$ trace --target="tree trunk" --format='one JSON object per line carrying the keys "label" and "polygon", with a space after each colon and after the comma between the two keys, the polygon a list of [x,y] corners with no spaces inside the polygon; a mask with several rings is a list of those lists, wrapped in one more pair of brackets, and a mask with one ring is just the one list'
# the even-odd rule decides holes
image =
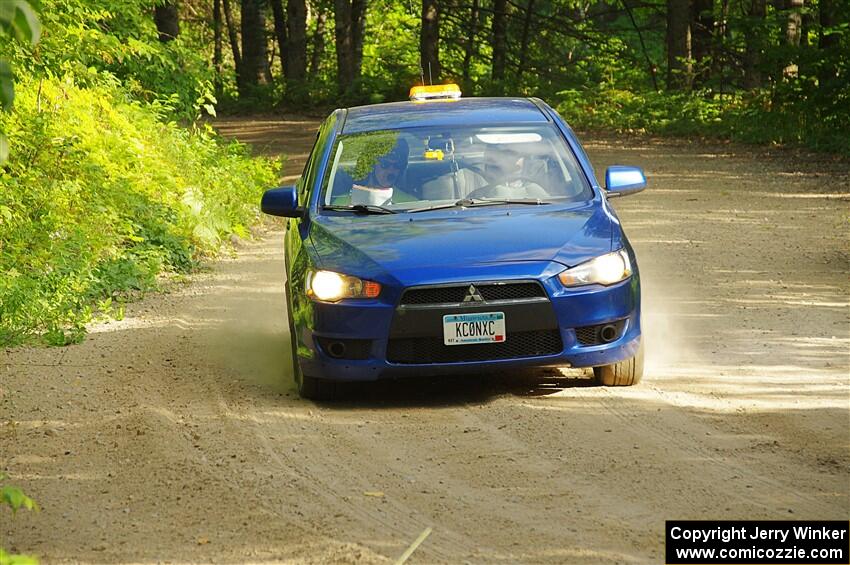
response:
{"label": "tree trunk", "polygon": [[818,84],[821,89],[835,85],[841,88],[846,88],[846,82],[836,80],[839,72],[838,67],[839,61],[846,57],[840,50],[840,35],[836,33],[829,34],[830,29],[835,28],[842,20],[846,22],[850,17],[850,7],[845,6],[842,10],[844,18],[840,18],[838,0],[819,0],[819,32],[818,43],[820,64],[817,72],[818,78]]}
{"label": "tree trunk", "polygon": [[353,53],[353,67],[352,71],[354,80],[359,79],[361,75],[363,54],[363,44],[365,29],[367,4],[365,0],[351,0],[351,34]]}
{"label": "tree trunk", "polygon": [[692,69],[691,62],[692,52],[691,54],[690,5],[690,0],[667,0],[667,57],[668,61],[667,78],[668,89],[673,90],[689,89],[691,83]]}
{"label": "tree trunk", "polygon": [[795,47],[800,47],[802,24],[802,19],[801,10],[804,5],[804,0],[788,0],[787,5],[788,11],[785,29],[785,43],[790,46]]}
{"label": "tree trunk", "polygon": [[267,47],[265,29],[265,19],[263,11],[263,0],[242,0],[242,18],[241,22],[242,42],[243,71],[240,75],[241,81],[239,85],[240,96],[251,93],[254,87],[267,82],[268,72]]}
{"label": "tree trunk", "polygon": [[[785,44],[793,51],[800,46],[802,34],[802,16],[801,11],[804,6],[804,0],[787,0],[786,6],[788,10],[784,33]],[[784,77],[797,77],[799,73],[796,54],[789,57],[783,71]]]}
{"label": "tree trunk", "polygon": [[492,36],[492,79],[497,82],[503,81],[505,75],[506,53],[507,17],[507,0],[494,0],[493,5]]}
{"label": "tree trunk", "polygon": [[214,43],[213,63],[215,74],[215,88],[216,96],[219,97],[222,91],[222,73],[223,51],[223,26],[221,8],[221,0],[214,0],[213,9],[213,21]]}
{"label": "tree trunk", "polygon": [[289,61],[288,67],[287,81],[303,82],[306,76],[307,54],[306,20],[307,12],[305,0],[288,0],[287,7],[287,22],[288,42],[286,51]]}
{"label": "tree trunk", "polygon": [[233,55],[237,84],[239,84],[241,80],[240,78],[242,74],[242,62],[237,33],[231,9],[230,0],[221,0],[225,18],[229,41]]}
{"label": "tree trunk", "polygon": [[529,46],[529,35],[533,16],[534,0],[528,0],[523,25],[521,40],[519,59],[519,64],[516,75],[517,75],[517,83],[521,83],[522,76],[525,70],[525,67],[527,63],[527,53]]}
{"label": "tree trunk", "polygon": [[437,0],[422,0],[422,7],[420,41],[420,64],[425,77],[432,84],[440,81],[441,69],[439,59],[439,10]]}
{"label": "tree trunk", "polygon": [[745,35],[746,43],[744,57],[744,80],[743,85],[745,89],[755,89],[760,87],[762,83],[762,78],[760,66],[764,49],[766,44],[765,39],[764,21],[766,16],[766,0],[750,0],[747,13],[747,27]]}
{"label": "tree trunk", "polygon": [[712,72],[718,69],[719,50],[713,48],[716,44],[713,0],[693,0],[692,44],[693,57],[695,61],[695,82],[699,85],[703,85],[711,79]]}
{"label": "tree trunk", "polygon": [[353,68],[354,58],[351,28],[351,5],[349,0],[335,0],[335,40],[337,64],[337,76],[338,88],[341,93],[348,91],[353,86],[354,76]]}
{"label": "tree trunk", "polygon": [[271,0],[274,24],[275,35],[280,55],[282,69],[284,76],[289,76],[289,55],[287,49],[288,45],[287,36],[287,26],[286,17],[281,0]]}
{"label": "tree trunk", "polygon": [[808,11],[802,11],[801,32],[800,45],[805,47],[809,47],[809,33],[813,25],[813,16],[812,12]]}
{"label": "tree trunk", "polygon": [[830,49],[838,46],[840,34],[829,34],[825,32],[834,27],[839,23],[838,12],[838,2],[841,0],[819,0],[819,23],[820,27],[818,41],[818,45],[819,49]]}
{"label": "tree trunk", "polygon": [[462,68],[462,76],[465,89],[471,86],[470,73],[471,63],[474,51],[477,28],[480,10],[479,5],[479,0],[472,0],[468,30],[463,63]]}
{"label": "tree trunk", "polygon": [[160,42],[167,42],[175,39],[179,34],[179,16],[177,2],[174,0],[167,0],[155,6],[154,18],[159,36]]}
{"label": "tree trunk", "polygon": [[711,58],[711,69],[710,74],[715,77],[719,78],[719,91],[722,96],[725,85],[725,69],[727,61],[727,54],[724,46],[731,41],[730,27],[728,24],[729,20],[730,0],[720,0],[720,10],[719,19],[714,23],[713,44],[713,50]]}
{"label": "tree trunk", "polygon": [[325,44],[324,33],[325,35],[326,13],[320,5],[316,20],[316,28],[312,38],[312,47],[309,71],[309,75],[315,75],[318,71],[324,51]]}

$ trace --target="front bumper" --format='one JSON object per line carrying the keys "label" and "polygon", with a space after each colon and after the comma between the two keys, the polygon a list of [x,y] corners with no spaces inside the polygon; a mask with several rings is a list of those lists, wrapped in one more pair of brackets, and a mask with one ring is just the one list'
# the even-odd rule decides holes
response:
{"label": "front bumper", "polygon": [[[349,301],[335,304],[313,303],[312,324],[298,327],[299,359],[304,374],[318,378],[348,381],[362,381],[413,376],[465,373],[516,368],[555,366],[588,367],[611,364],[633,357],[637,352],[641,337],[639,280],[636,272],[630,279],[609,287],[593,286],[565,290],[555,278],[536,280],[545,290],[545,298],[523,302],[506,302],[444,306],[398,306],[400,292],[391,304],[378,301]],[[507,336],[500,353],[488,357],[487,347],[466,345],[442,346],[442,315],[448,314],[504,311],[507,324]],[[609,323],[618,324],[619,330],[615,339],[606,343],[589,343],[580,329],[599,327]],[[341,356],[334,343],[344,343],[349,349]],[[520,353],[518,357],[503,347],[509,344]],[[527,342],[523,349],[517,349],[520,337]]]}

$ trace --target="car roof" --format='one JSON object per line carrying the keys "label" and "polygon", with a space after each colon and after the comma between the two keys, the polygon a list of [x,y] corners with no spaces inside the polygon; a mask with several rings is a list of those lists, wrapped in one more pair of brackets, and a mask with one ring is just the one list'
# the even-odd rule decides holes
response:
{"label": "car roof", "polygon": [[389,129],[404,129],[425,126],[501,124],[522,123],[544,123],[550,120],[532,100],[525,98],[462,98],[456,101],[400,102],[354,107],[348,108],[342,133],[347,134]]}

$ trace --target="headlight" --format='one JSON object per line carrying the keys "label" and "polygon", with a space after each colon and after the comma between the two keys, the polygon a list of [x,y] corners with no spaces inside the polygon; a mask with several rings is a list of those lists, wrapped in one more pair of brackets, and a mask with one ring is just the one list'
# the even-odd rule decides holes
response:
{"label": "headlight", "polygon": [[319,270],[309,272],[306,281],[306,295],[321,301],[334,302],[347,298],[376,298],[380,293],[381,285],[375,282],[363,280],[359,278],[330,271]]}
{"label": "headlight", "polygon": [[630,261],[625,249],[603,255],[559,273],[558,278],[564,286],[571,287],[594,284],[609,285],[622,281],[631,276],[632,272]]}

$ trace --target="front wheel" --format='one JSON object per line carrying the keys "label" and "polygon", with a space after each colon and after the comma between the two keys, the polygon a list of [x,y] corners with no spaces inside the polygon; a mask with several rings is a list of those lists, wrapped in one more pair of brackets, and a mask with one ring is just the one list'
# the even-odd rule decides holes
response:
{"label": "front wheel", "polygon": [[301,368],[297,353],[297,340],[295,337],[294,323],[290,330],[291,342],[293,379],[295,383],[297,392],[301,398],[313,400],[332,400],[338,397],[338,382],[312,377],[304,374]]}
{"label": "front wheel", "polygon": [[639,383],[642,378],[644,370],[644,349],[643,340],[641,337],[641,341],[635,356],[620,362],[608,365],[593,367],[594,375],[598,383],[604,386],[631,386]]}
{"label": "front wheel", "polygon": [[[307,376],[302,373],[300,368],[295,368],[295,379],[297,390],[301,398],[320,401],[325,400],[333,400],[339,397],[339,384],[335,381]],[[296,367],[298,363],[295,362]]]}
{"label": "front wheel", "polygon": [[289,281],[285,286],[287,313],[288,317],[291,349],[292,373],[294,382],[298,393],[301,398],[313,400],[330,400],[336,398],[338,394],[336,382],[312,377],[303,374],[297,352],[298,342],[296,335],[297,330],[292,313],[292,305]]}

